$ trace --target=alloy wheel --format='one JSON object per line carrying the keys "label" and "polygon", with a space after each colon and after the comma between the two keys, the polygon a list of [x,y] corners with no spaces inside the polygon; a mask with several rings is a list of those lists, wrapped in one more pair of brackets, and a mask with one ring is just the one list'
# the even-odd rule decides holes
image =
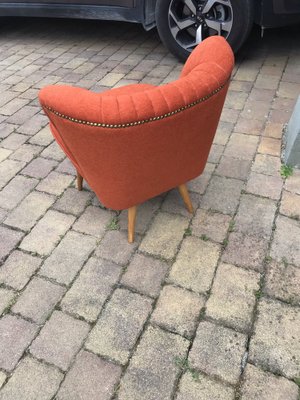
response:
{"label": "alloy wheel", "polygon": [[227,39],[231,31],[233,23],[233,12],[231,2],[230,0],[171,0],[169,8],[168,19],[170,31],[173,37],[179,45],[187,51],[191,52],[196,45],[209,36],[220,35]]}

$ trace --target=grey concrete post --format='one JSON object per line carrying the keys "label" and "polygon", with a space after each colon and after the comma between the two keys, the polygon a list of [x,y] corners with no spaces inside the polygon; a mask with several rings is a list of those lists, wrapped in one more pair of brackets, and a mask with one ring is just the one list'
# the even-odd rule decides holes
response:
{"label": "grey concrete post", "polygon": [[285,147],[284,160],[285,164],[295,167],[300,168],[300,96],[299,96],[292,115],[288,124],[285,136]]}

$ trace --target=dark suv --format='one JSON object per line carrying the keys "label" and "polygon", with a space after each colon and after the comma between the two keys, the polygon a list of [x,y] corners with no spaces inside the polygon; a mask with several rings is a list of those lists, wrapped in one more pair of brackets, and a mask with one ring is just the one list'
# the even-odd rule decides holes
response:
{"label": "dark suv", "polygon": [[171,52],[180,58],[185,59],[194,47],[205,38],[212,35],[221,35],[226,38],[235,51],[242,45],[250,31],[253,23],[257,23],[263,28],[275,27],[300,22],[300,0],[26,0],[16,0],[10,1],[0,0],[0,16],[24,16],[80,18],[127,21],[142,23],[146,31],[156,26],[161,39]]}

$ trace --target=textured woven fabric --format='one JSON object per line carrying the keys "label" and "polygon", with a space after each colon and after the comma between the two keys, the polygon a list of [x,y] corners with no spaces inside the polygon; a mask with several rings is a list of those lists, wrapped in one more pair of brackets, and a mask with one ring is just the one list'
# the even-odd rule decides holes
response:
{"label": "textured woven fabric", "polygon": [[197,177],[204,169],[223,106],[234,62],[232,50],[222,37],[211,37],[196,47],[188,59],[178,80],[158,87],[144,84],[130,85],[98,94],[84,89],[68,86],[56,85],[44,87],[39,94],[40,103],[50,120],[51,132],[79,172],[83,176],[105,206],[114,209],[125,209],[137,204]]}

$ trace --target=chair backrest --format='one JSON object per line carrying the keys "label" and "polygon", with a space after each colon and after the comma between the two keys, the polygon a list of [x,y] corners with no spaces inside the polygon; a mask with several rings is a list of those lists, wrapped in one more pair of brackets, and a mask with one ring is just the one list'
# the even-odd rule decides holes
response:
{"label": "chair backrest", "polygon": [[50,120],[53,134],[75,166],[96,193],[103,204],[112,209],[124,209],[133,206],[196,177],[203,171],[218,123],[224,102],[234,62],[232,51],[226,41],[220,37],[212,37],[197,46],[187,61],[178,80],[162,86],[140,85],[131,85],[99,94],[83,89],[66,86],[48,86],[40,91],[40,101]]}

